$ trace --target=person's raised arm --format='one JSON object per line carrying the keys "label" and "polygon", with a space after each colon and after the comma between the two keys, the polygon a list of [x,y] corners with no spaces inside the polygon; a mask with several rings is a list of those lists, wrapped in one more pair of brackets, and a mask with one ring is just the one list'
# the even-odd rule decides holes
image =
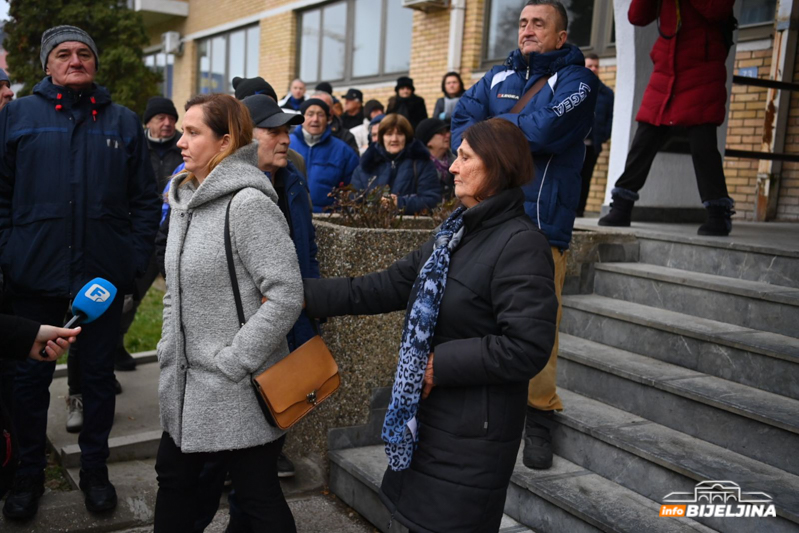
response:
{"label": "person's raised arm", "polygon": [[657,18],[658,14],[657,10],[660,5],[660,3],[653,0],[633,0],[628,10],[628,19],[630,23],[636,26],[646,26],[651,23]]}

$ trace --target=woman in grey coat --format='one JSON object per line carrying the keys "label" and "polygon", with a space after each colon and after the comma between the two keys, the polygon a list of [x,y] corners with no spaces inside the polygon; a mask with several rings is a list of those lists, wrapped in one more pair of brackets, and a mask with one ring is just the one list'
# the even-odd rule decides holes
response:
{"label": "woman in grey coat", "polygon": [[[257,143],[252,142],[252,123],[247,109],[231,96],[217,94],[196,96],[187,103],[183,124],[184,134],[179,142],[187,172],[174,177],[169,196],[171,214],[165,261],[167,283],[162,338],[158,346],[160,369],[159,397],[163,432],[156,463],[159,485],[155,513],[155,532],[190,531],[195,520],[198,480],[205,461],[224,461],[236,486],[239,505],[248,518],[252,531],[295,532],[294,521],[279,484],[275,463],[284,441],[284,432],[266,423],[249,380],[289,354],[286,336],[299,315],[303,302],[302,283],[295,250],[285,218],[278,207],[276,191],[257,167]],[[224,241],[225,215],[230,203],[230,234],[235,266],[246,322],[239,325],[227,265]]]}

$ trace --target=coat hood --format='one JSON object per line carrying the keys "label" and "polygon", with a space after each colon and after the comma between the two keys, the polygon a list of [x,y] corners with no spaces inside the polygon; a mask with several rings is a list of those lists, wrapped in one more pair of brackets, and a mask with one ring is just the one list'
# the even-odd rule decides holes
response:
{"label": "coat hood", "polygon": [[[361,165],[364,170],[371,172],[382,164],[391,162],[391,159],[385,147],[376,143],[372,143],[361,158]],[[429,161],[431,156],[430,153],[420,140],[414,138],[410,145],[406,146],[397,156],[394,160],[398,163],[405,159],[425,161]]]}
{"label": "coat hood", "polygon": [[56,104],[67,106],[73,105],[85,97],[90,97],[94,99],[93,104],[97,106],[109,105],[112,102],[110,94],[106,88],[93,83],[91,88],[85,91],[78,93],[68,88],[59,86],[54,84],[51,76],[47,76],[34,86],[33,93],[52,101]]}
{"label": "coat hood", "polygon": [[[529,61],[530,75],[539,75],[546,74],[551,75],[563,68],[571,65],[584,66],[585,62],[583,54],[578,47],[565,43],[561,49],[542,54],[532,52],[529,56]],[[517,71],[527,71],[528,67],[528,61],[524,56],[519,49],[514,49],[509,55],[504,64],[507,67]]]}
{"label": "coat hood", "polygon": [[278,199],[277,194],[269,179],[257,166],[258,160],[258,141],[253,141],[226,158],[216,166],[198,188],[195,183],[179,186],[180,182],[186,177],[186,173],[182,173],[173,178],[169,193],[169,202],[172,209],[185,210],[194,209],[204,204],[234,193],[246,188],[254,188],[264,193],[277,204]]}

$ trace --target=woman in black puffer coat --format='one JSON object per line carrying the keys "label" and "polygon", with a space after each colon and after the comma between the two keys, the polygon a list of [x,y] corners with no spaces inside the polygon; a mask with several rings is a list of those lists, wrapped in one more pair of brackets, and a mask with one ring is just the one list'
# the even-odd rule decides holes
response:
{"label": "woman in black puffer coat", "polygon": [[[455,193],[467,209],[462,214],[464,232],[440,244],[434,238],[384,271],[355,278],[305,279],[306,311],[313,317],[384,313],[404,309],[416,310],[416,299],[425,297],[421,287],[414,290],[417,277],[427,279],[422,267],[445,248],[450,249],[445,283],[434,323],[421,396],[415,416],[418,423],[418,442],[409,464],[397,467],[393,455],[379,494],[394,518],[415,532],[497,532],[502,517],[507,488],[515,463],[524,425],[527,397],[527,382],[545,366],[554,342],[558,304],[553,279],[554,268],[548,241],[524,212],[524,195],[520,188],[534,173],[527,141],[518,128],[498,118],[476,124],[467,130],[452,169],[455,176]],[[417,328],[418,323],[411,313],[407,324]],[[409,329],[407,325],[403,337],[403,350]]]}
{"label": "woman in black puffer coat", "polygon": [[442,200],[442,187],[428,149],[418,140],[414,138],[412,129],[409,123],[403,116],[396,114],[388,114],[380,123],[378,130],[378,142],[371,144],[361,157],[359,166],[355,170],[350,184],[360,191],[382,186],[389,186],[392,199],[402,213],[413,215],[431,211]]}

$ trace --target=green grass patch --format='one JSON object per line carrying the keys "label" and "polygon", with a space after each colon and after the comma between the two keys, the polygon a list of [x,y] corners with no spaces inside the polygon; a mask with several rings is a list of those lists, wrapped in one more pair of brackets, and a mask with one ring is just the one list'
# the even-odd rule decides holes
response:
{"label": "green grass patch", "polygon": [[153,285],[148,291],[138,309],[134,322],[125,337],[125,348],[131,353],[155,350],[162,332],[163,299],[164,293]]}

